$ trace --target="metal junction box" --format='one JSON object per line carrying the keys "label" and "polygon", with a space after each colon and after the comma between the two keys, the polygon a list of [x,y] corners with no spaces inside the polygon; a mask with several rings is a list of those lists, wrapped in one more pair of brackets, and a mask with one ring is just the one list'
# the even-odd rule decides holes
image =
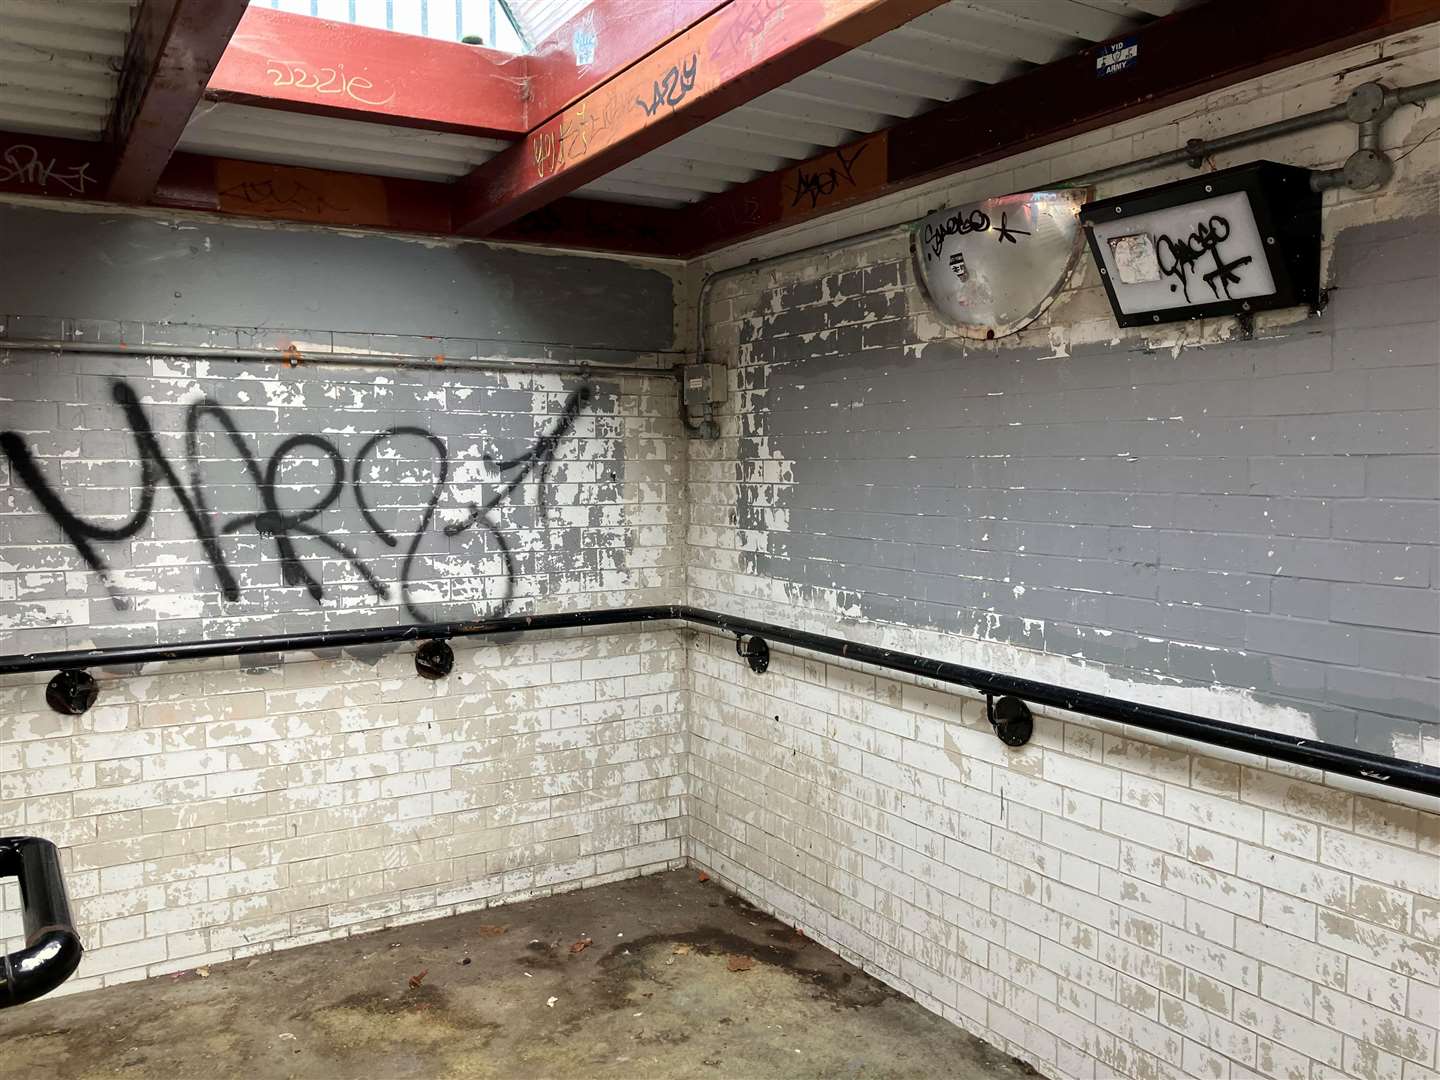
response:
{"label": "metal junction box", "polygon": [[683,402],[686,407],[695,408],[726,402],[728,391],[725,365],[716,363],[687,364],[684,368],[683,391]]}

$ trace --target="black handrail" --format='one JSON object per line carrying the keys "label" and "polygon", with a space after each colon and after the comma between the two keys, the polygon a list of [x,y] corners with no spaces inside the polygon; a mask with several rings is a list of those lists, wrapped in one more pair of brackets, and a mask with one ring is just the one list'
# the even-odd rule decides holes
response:
{"label": "black handrail", "polygon": [[83,950],[70,913],[57,847],[51,841],[34,837],[0,838],[0,877],[18,877],[22,902],[25,945],[21,950],[0,956],[0,1008],[22,1004],[52,991],[70,977],[80,962]]}
{"label": "black handrail", "polygon": [[133,665],[156,662],[295,651],[310,651],[367,645],[546,630],[685,619],[684,608],[673,606],[648,606],[538,615],[511,616],[477,622],[453,622],[325,631],[188,642],[170,645],[132,646],[0,656],[0,675],[30,672]]}
{"label": "black handrail", "polygon": [[669,605],[590,610],[564,613],[509,616],[491,620],[315,632],[153,646],[140,646],[0,656],[0,675],[49,670],[59,671],[222,656],[338,648],[363,645],[666,621],[684,622],[748,638],[756,638],[972,689],[988,696],[1001,695],[1263,757],[1272,758],[1440,798],[1440,768],[1306,738],[1252,728],[1210,718],[984,670],[685,605]]}

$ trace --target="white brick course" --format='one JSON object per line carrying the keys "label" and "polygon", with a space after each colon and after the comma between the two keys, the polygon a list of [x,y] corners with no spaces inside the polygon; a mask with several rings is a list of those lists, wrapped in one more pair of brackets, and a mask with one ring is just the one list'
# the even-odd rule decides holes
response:
{"label": "white brick course", "polygon": [[[102,675],[102,701],[205,692],[119,713],[113,703],[69,721],[67,735],[52,734],[38,679],[4,689],[12,710],[0,723],[7,745],[22,751],[15,768],[0,773],[0,817],[7,831],[46,836],[61,844],[72,905],[87,952],[66,993],[563,889],[576,888],[677,865],[682,856],[686,789],[685,652],[676,630],[560,637],[531,637],[511,646],[456,641],[456,671],[434,684],[414,676],[411,649],[397,650],[367,664],[291,656],[273,666],[244,669],[233,659],[139,677]],[[19,896],[12,880],[3,890],[0,948],[19,947]],[[26,751],[42,749],[63,763],[25,769]],[[572,705],[604,696],[603,712]],[[129,762],[106,781],[99,768]],[[510,689],[523,672],[523,699]]]}
{"label": "white brick course", "polygon": [[[993,822],[962,840],[966,755],[927,752],[927,744],[901,738],[898,756],[908,769],[864,748],[856,762],[823,761],[824,744],[813,739],[814,709],[791,710],[782,689],[801,684],[805,659],[777,648],[768,675],[751,676],[725,639],[701,633],[690,646],[694,669],[719,675],[692,687],[688,852],[703,866],[893,985],[1054,1076],[1282,1076],[1294,1068],[1365,1078],[1378,1056],[1435,1068],[1438,906],[1408,881],[1415,870],[1353,830],[1333,829],[1336,845],[1369,843],[1374,858],[1333,867],[1264,845],[1258,830],[1268,802],[1324,804],[1332,819],[1357,820],[1359,797],[1288,777],[1282,769],[1248,766],[1249,783],[1226,801],[1193,785],[1213,787],[1224,761],[1166,748],[1165,815],[1141,812],[1119,800],[1129,778],[1120,764],[1099,773],[1081,757],[1051,771],[1056,745],[1085,745],[1096,728],[1079,717],[1038,717],[1035,741],[979,774],[998,811]],[[812,805],[846,806],[827,816],[825,859],[792,861],[783,838],[814,812],[775,793],[792,789],[803,775]],[[1414,849],[1437,815],[1400,807],[1386,828],[1393,850],[1426,859],[1432,879],[1440,863]],[[940,733],[948,746],[994,741],[979,714],[956,711]],[[851,683],[859,702],[834,701],[836,712],[864,712],[864,701],[915,686],[878,677]],[[1114,737],[1112,760],[1151,770],[1155,759],[1135,738]],[[1248,842],[1194,827],[1197,815],[1209,822],[1253,820],[1257,831]],[[1068,797],[1099,786],[1099,828],[1074,820],[1092,809]],[[1110,867],[1128,849],[1154,881]],[[1027,832],[1029,814],[1038,814],[1040,841]],[[1386,890],[1357,903],[1361,886]],[[898,821],[889,806],[927,826]]]}

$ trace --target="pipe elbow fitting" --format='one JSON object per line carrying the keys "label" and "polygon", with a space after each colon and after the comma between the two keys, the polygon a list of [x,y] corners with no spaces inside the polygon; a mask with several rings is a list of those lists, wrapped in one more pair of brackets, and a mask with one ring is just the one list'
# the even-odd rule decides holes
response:
{"label": "pipe elbow fitting", "polygon": [[73,925],[56,846],[51,841],[33,837],[0,838],[0,876],[13,876],[19,879],[25,932],[25,947],[0,957],[0,1008],[24,1004],[55,990],[76,971],[84,949]]}
{"label": "pipe elbow fitting", "polygon": [[28,940],[25,948],[0,958],[0,1008],[23,1004],[48,994],[66,981],[78,967],[83,954],[83,948],[76,932],[66,928],[51,928]]}

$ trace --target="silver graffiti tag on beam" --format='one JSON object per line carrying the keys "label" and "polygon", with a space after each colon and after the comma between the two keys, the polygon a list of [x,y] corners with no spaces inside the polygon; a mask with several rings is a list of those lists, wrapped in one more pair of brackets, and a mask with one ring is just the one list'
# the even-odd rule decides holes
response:
{"label": "silver graffiti tag on beam", "polygon": [[1073,271],[1083,246],[1078,214],[1088,195],[1088,188],[1062,191],[1021,193],[935,212],[913,226],[912,245],[917,277],[927,297],[945,321],[967,337],[987,339],[1010,335],[1031,324],[1051,304]]}
{"label": "silver graffiti tag on beam", "polygon": [[35,147],[27,144],[11,144],[0,156],[0,183],[14,183],[33,186],[45,193],[54,185],[73,195],[85,195],[87,186],[96,180],[89,174],[90,162],[85,162],[62,169],[56,156],[45,159]]}

